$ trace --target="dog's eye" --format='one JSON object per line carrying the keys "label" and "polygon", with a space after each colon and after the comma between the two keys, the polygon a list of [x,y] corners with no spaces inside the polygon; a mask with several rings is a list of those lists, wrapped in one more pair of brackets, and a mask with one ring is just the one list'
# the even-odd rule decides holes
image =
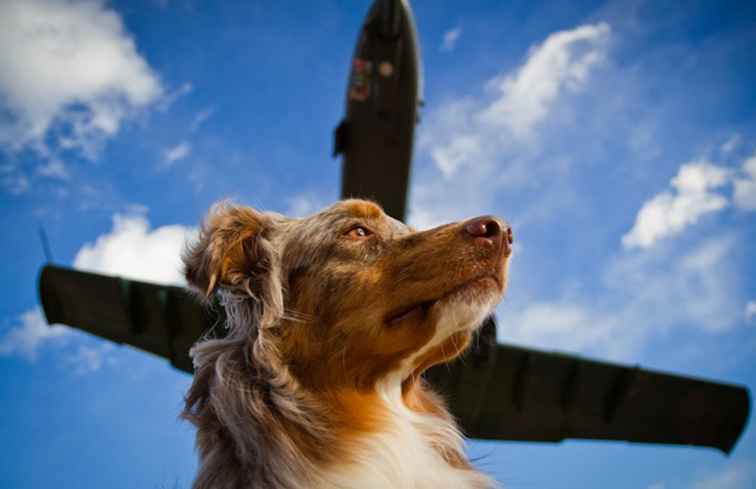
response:
{"label": "dog's eye", "polygon": [[350,238],[359,239],[364,238],[369,236],[373,233],[366,228],[362,226],[356,226],[348,231],[345,236]]}

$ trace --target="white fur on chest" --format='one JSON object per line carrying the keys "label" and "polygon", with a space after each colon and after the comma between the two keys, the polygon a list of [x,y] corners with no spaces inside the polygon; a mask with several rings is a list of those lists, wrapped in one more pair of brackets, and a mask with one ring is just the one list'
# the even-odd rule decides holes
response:
{"label": "white fur on chest", "polygon": [[355,445],[353,453],[354,463],[323,475],[323,485],[320,489],[332,488],[347,489],[475,489],[492,487],[491,481],[483,474],[450,466],[433,447],[434,439],[443,444],[463,445],[462,438],[454,427],[434,417],[414,412],[408,409],[401,400],[401,385],[397,384],[382,390],[381,394],[393,415],[392,423],[383,432],[370,435]]}

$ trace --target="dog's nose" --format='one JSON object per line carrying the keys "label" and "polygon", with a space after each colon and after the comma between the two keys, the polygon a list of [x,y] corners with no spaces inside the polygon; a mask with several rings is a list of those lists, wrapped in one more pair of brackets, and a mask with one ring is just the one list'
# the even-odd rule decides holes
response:
{"label": "dog's nose", "polygon": [[510,246],[513,241],[512,232],[510,226],[498,219],[492,216],[482,216],[470,220],[464,224],[464,229],[465,233],[474,238],[480,239],[482,243],[499,247],[503,241],[506,246]]}

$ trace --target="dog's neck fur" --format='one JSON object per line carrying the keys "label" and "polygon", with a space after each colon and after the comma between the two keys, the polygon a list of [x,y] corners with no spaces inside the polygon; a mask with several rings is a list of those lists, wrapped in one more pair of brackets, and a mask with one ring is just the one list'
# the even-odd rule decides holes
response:
{"label": "dog's neck fur", "polygon": [[[365,435],[359,442],[355,462],[328,475],[329,479],[323,487],[380,489],[387,488],[427,489],[458,488],[467,489],[492,487],[492,481],[469,465],[463,451],[463,440],[455,424],[442,407],[439,413],[422,412],[408,407],[399,377],[386,379],[378,388],[379,396],[392,415],[381,431]],[[418,390],[411,395],[420,396],[432,395],[419,384],[412,387]]]}
{"label": "dog's neck fur", "polygon": [[[418,378],[410,384],[399,375],[383,379],[373,392],[347,392],[352,402],[348,405],[303,388],[278,360],[276,350],[259,337],[249,338],[249,324],[244,328],[231,324],[226,338],[201,342],[193,349],[195,380],[187,396],[184,417],[197,426],[197,444],[200,455],[200,465],[194,489],[329,489],[333,488],[398,489],[486,488],[492,486],[490,479],[473,469],[465,458],[462,439],[453,421],[436,397]],[[346,427],[363,413],[353,412],[360,405],[380,408],[376,417],[380,422]],[[236,315],[248,320],[253,314]]]}

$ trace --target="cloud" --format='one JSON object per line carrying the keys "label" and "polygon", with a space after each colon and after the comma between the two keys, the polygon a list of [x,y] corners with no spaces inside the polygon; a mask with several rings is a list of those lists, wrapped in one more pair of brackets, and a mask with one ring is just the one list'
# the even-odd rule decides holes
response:
{"label": "cloud", "polygon": [[[0,340],[0,356],[7,356],[18,355],[30,362],[36,362],[42,348],[53,345],[69,345],[74,338],[85,339],[75,330],[63,325],[48,325],[40,308],[36,307],[21,314],[17,320],[19,324],[6,333]],[[103,343],[98,341],[96,345],[78,344],[73,352],[64,353],[60,360],[63,367],[79,375],[85,375],[100,369],[107,362],[113,360],[108,358],[108,354],[114,349],[114,345],[109,342]]]}
{"label": "cloud", "polygon": [[752,464],[743,462],[734,462],[726,465],[724,469],[716,473],[708,475],[707,477],[694,483],[691,489],[743,489],[752,488],[756,482],[755,472]]}
{"label": "cloud", "polygon": [[37,175],[49,178],[63,180],[70,180],[70,174],[64,163],[58,159],[51,159],[44,162],[39,166],[37,168],[36,173]]}
{"label": "cloud", "polygon": [[20,171],[21,170],[14,165],[10,164],[2,164],[0,167],[0,185],[4,190],[13,195],[20,195],[25,193],[29,189],[30,185],[27,176]]}
{"label": "cloud", "polygon": [[743,163],[742,169],[744,176],[743,178],[736,178],[734,181],[734,195],[733,197],[734,203],[738,208],[751,211],[756,210],[756,153]]}
{"label": "cloud", "polygon": [[542,44],[532,48],[525,64],[513,75],[503,77],[490,83],[499,94],[497,99],[478,116],[486,124],[509,127],[516,135],[528,135],[534,127],[548,115],[550,106],[564,90],[579,90],[584,86],[593,67],[603,60],[608,43],[610,28],[608,24],[601,23],[593,25],[584,25],[572,30],[558,32],[550,35]]}
{"label": "cloud", "polygon": [[534,303],[512,313],[501,316],[502,330],[506,340],[544,347],[562,349],[568,351],[584,351],[603,347],[610,343],[616,321],[607,317],[603,317],[585,306],[565,301]]}
{"label": "cloud", "polygon": [[181,273],[181,264],[180,257],[186,241],[194,237],[196,229],[179,225],[169,225],[150,230],[150,225],[146,218],[140,215],[124,215],[116,214],[113,218],[113,227],[111,231],[97,238],[96,242],[85,244],[78,252],[74,260],[74,268],[111,275],[116,275],[133,279],[169,284],[183,285],[185,281]]}
{"label": "cloud", "polygon": [[177,145],[166,149],[162,156],[163,162],[160,166],[162,170],[168,168],[178,161],[185,158],[191,154],[192,148],[191,143],[184,141]]}
{"label": "cloud", "polygon": [[69,336],[73,330],[61,325],[48,326],[39,308],[35,307],[21,314],[18,319],[18,325],[14,327],[0,339],[0,355],[5,356],[18,354],[32,361],[36,360],[40,348],[44,345],[61,341]]}
{"label": "cloud", "polygon": [[78,149],[91,158],[103,140],[116,134],[124,120],[158,100],[163,91],[160,80],[137,50],[133,39],[126,30],[120,16],[102,0],[7,0],[0,3],[0,91],[1,109],[7,116],[0,123],[0,144],[14,152],[31,146],[45,154],[48,142],[54,142],[64,149]]}
{"label": "cloud", "polygon": [[504,305],[500,314],[500,340],[544,348],[580,352],[624,361],[637,355],[652,336],[666,330],[688,328],[713,334],[728,331],[739,323],[742,317],[742,302],[735,291],[740,283],[740,275],[736,266],[729,258],[736,243],[735,235],[725,235],[706,240],[683,251],[670,249],[656,249],[641,253],[622,252],[604,265],[599,280],[592,280],[600,284],[599,290],[591,295],[568,292],[554,300],[529,301],[520,306]]}
{"label": "cloud", "polygon": [[443,52],[449,52],[453,51],[457,43],[460,38],[463,31],[461,27],[458,26],[445,32],[443,35],[442,43],[440,49]]}
{"label": "cloud", "polygon": [[287,198],[288,206],[284,214],[291,217],[305,217],[317,212],[326,207],[322,200],[310,194],[301,194],[288,199]]}
{"label": "cloud", "polygon": [[746,305],[744,314],[747,321],[749,321],[755,317],[756,317],[756,300],[750,300]]}
{"label": "cloud", "polygon": [[193,132],[197,131],[207,120],[215,114],[216,109],[212,107],[207,108],[203,109],[196,113],[193,119],[190,127],[190,131]]}
{"label": "cloud", "polygon": [[586,86],[591,72],[604,57],[607,49],[610,29],[607,24],[583,25],[575,29],[551,34],[543,43],[532,48],[524,64],[513,73],[500,74],[484,82],[488,94],[478,97],[459,97],[428,114],[419,136],[418,146],[428,154],[445,179],[452,179],[463,167],[467,172],[476,168],[485,170],[497,161],[515,160],[528,153],[536,128],[545,121],[565,90],[578,91]]}
{"label": "cloud", "polygon": [[732,151],[736,149],[742,142],[742,138],[740,134],[735,134],[729,138],[721,145],[720,149],[722,153],[727,154],[732,153]]}
{"label": "cloud", "polygon": [[79,345],[74,352],[64,356],[62,360],[63,366],[69,369],[73,369],[73,372],[77,375],[84,375],[92,373],[100,369],[109,360],[112,364],[113,359],[109,355],[114,349],[113,343],[107,342],[99,342],[96,346]]}
{"label": "cloud", "polygon": [[651,248],[658,240],[679,234],[687,227],[697,222],[703,215],[722,210],[727,206],[727,198],[712,191],[729,183],[730,171],[704,161],[687,163],[681,166],[677,174],[670,182],[674,190],[662,192],[643,204],[637,215],[633,228],[622,237],[622,244],[627,248]]}
{"label": "cloud", "polygon": [[192,83],[186,82],[176,88],[169,91],[161,98],[157,106],[160,111],[166,111],[181,98],[190,94],[194,91],[194,87]]}
{"label": "cloud", "polygon": [[[418,127],[417,156],[413,171],[409,221],[420,229],[490,211],[505,190],[540,189],[552,185],[570,168],[570,152],[559,151],[559,145],[573,129],[564,125],[564,118],[556,115],[569,113],[575,100],[567,96],[587,87],[594,71],[608,51],[610,28],[606,23],[581,26],[549,35],[544,42],[533,47],[523,64],[513,70],[499,73],[481,84],[481,93],[473,95],[457,95],[424,114],[424,123]],[[566,203],[553,201],[538,208],[543,215]],[[522,95],[530,101],[515,100],[524,83],[534,84]],[[550,131],[555,132],[548,145],[540,144],[539,139]],[[560,189],[561,198],[569,198],[570,189],[562,185]],[[558,64],[546,66],[554,58]]]}

